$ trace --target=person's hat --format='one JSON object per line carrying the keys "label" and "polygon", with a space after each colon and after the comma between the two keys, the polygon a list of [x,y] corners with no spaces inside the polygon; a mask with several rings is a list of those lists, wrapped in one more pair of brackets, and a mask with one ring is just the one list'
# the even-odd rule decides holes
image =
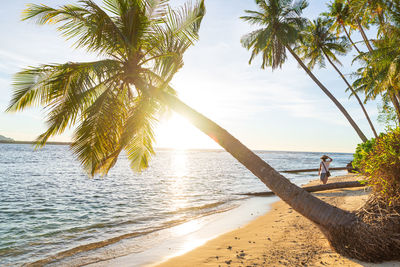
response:
{"label": "person's hat", "polygon": [[327,155],[323,155],[320,159],[322,159],[323,160],[328,158],[328,156]]}

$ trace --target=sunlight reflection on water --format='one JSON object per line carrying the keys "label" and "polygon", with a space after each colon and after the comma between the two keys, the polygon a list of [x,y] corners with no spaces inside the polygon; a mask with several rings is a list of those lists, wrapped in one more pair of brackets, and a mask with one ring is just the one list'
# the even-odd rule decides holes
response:
{"label": "sunlight reflection on water", "polygon": [[187,163],[186,165],[187,159],[187,151],[185,150],[176,150],[172,152],[173,161],[172,159],[171,164],[171,169],[173,169],[175,173],[174,174],[178,181],[180,179],[178,178],[183,178],[186,174],[187,176]]}
{"label": "sunlight reflection on water", "polygon": [[171,187],[171,196],[170,198],[171,204],[174,210],[179,210],[188,207],[188,201],[185,196],[185,192],[187,192],[187,181],[188,183],[187,174],[187,164],[186,166],[187,159],[186,150],[176,150],[172,152],[171,169],[174,172],[173,177],[173,181]]}
{"label": "sunlight reflection on water", "polygon": [[[43,149],[34,151],[31,145],[0,144],[0,265],[18,265],[48,257],[59,252],[95,242],[99,242],[132,233],[141,234],[169,227],[203,215],[217,212],[233,206],[244,199],[243,193],[266,191],[266,186],[228,154],[222,151],[160,150],[150,163],[150,168],[139,174],[130,171],[128,159],[122,154],[116,165],[105,178],[89,179],[72,155],[67,146],[47,146]],[[296,152],[268,152],[260,151],[256,153],[278,170],[309,168],[318,166],[320,153]],[[317,174],[284,174],[299,185],[317,177]],[[352,158],[351,154],[336,154],[328,154],[334,159],[333,166],[343,166]],[[187,224],[180,231],[184,233],[196,229],[196,224]],[[144,242],[137,244],[139,248],[145,246]]]}

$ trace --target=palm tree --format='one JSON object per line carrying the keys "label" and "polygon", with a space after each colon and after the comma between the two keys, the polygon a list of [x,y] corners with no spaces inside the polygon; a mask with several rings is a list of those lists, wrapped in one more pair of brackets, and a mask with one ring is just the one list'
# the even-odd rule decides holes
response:
{"label": "palm tree", "polygon": [[372,46],[365,32],[364,27],[368,27],[372,22],[374,20],[368,16],[364,16],[364,11],[366,8],[365,4],[365,0],[347,0],[349,7],[350,7],[351,19],[359,30],[364,41],[370,53],[373,49]]}
{"label": "palm tree", "polygon": [[372,130],[375,137],[377,138],[378,136],[369,116],[360,98],[343,74],[334,63],[341,64],[335,54],[345,54],[349,48],[345,38],[340,38],[333,34],[330,22],[319,17],[317,20],[310,22],[306,29],[302,34],[302,45],[297,49],[303,55],[303,59],[309,59],[308,68],[313,69],[317,63],[320,67],[325,67],[325,58],[338,73],[356,98],[363,111],[364,114]]}
{"label": "palm tree", "polygon": [[165,110],[167,106],[160,101],[164,94],[175,95],[175,91],[168,85],[173,76],[183,65],[182,56],[184,52],[198,37],[198,32],[205,10],[203,0],[194,7],[186,5],[177,11],[172,10],[165,1],[141,0],[137,1],[117,0],[105,0],[105,11],[91,0],[82,0],[80,5],[66,5],[56,9],[43,5],[31,5],[24,13],[24,20],[31,19],[40,24],[60,23],[59,29],[66,38],[74,38],[76,47],[81,47],[98,54],[101,59],[93,62],[70,62],[63,64],[43,65],[26,69],[15,75],[14,92],[8,111],[18,111],[30,106],[39,104],[45,106],[48,111],[48,129],[37,138],[37,144],[42,147],[50,137],[62,133],[68,126],[77,125],[73,138],[72,148],[86,170],[92,175],[99,173],[105,174],[115,163],[121,151],[125,150],[133,168],[139,171],[147,166],[150,157],[153,153],[153,125]]}
{"label": "palm tree", "polygon": [[377,42],[377,49],[370,53],[366,54],[366,58],[364,60],[365,66],[359,69],[356,74],[359,78],[353,82],[353,86],[356,91],[360,91],[364,93],[366,97],[365,101],[374,100],[379,94],[383,99],[390,100],[395,109],[399,123],[400,123],[400,116],[399,71],[400,71],[398,62],[399,58],[395,56],[398,52],[392,50],[390,54],[391,47],[379,47],[382,40]]}
{"label": "palm tree", "polygon": [[354,81],[353,84],[355,91],[359,91],[365,94],[365,103],[369,100],[375,100],[378,95],[380,95],[384,103],[390,101],[393,105],[400,126],[400,108],[399,97],[397,91],[390,83],[390,80],[387,79],[387,73],[388,69],[378,70],[373,64],[365,66],[359,69],[356,74],[359,78]]}
{"label": "palm tree", "polygon": [[382,0],[348,0],[350,5],[352,6],[353,10],[357,10],[357,13],[361,15],[361,20],[367,23],[371,23],[379,25],[381,27],[386,24],[386,13],[390,10],[390,6],[392,6],[392,1]]}
{"label": "palm tree", "polygon": [[[400,258],[400,243],[398,239],[398,230],[393,231],[390,225],[375,225],[363,220],[363,215],[366,210],[361,210],[356,214],[335,208],[317,200],[289,183],[279,184],[275,187],[275,182],[269,183],[256,172],[252,172],[258,177],[273,191],[296,210],[316,224],[325,235],[333,248],[340,254],[366,261],[379,261]],[[307,22],[300,17],[302,11],[308,4],[304,1],[294,2],[290,0],[255,0],[261,11],[245,11],[248,15],[241,18],[253,24],[261,25],[262,28],[254,31],[242,38],[242,43],[247,49],[252,49],[251,62],[255,56],[261,53],[262,57],[262,67],[271,66],[275,69],[281,66],[286,59],[286,50],[290,52],[300,65],[328,96],[340,107],[342,106],[317,79],[297,55],[292,48],[300,38],[300,31]],[[289,198],[280,192],[280,190],[289,191]],[[367,140],[363,134],[356,130],[362,140]],[[271,171],[268,178],[277,175]],[[313,213],[317,210],[324,211],[323,213]],[[343,108],[340,108],[343,113],[348,115]],[[350,117],[350,122],[355,124]]]}
{"label": "palm tree", "polygon": [[359,54],[361,54],[361,52],[354,42],[353,41],[350,35],[350,33],[347,29],[346,26],[350,26],[352,25],[349,23],[350,11],[349,5],[342,0],[336,0],[329,4],[328,5],[329,12],[327,12],[323,13],[324,16],[331,19],[333,23],[333,26],[338,34],[339,34],[343,31],[346,35],[348,39]]}
{"label": "palm tree", "polygon": [[[318,225],[330,241],[340,253],[363,260],[374,261],[389,259],[398,259],[400,252],[397,235],[381,241],[378,230],[383,228],[372,227],[363,222],[353,213],[336,208],[320,200],[290,182],[221,127],[185,104],[176,97],[172,88],[168,84],[173,75],[182,65],[183,52],[197,39],[200,23],[205,11],[203,0],[193,7],[187,5],[178,11],[171,10],[165,1],[127,0],[105,0],[107,13],[90,0],[80,0],[81,6],[69,5],[56,9],[41,5],[33,5],[26,11],[25,19],[35,19],[39,24],[52,23],[62,24],[58,27],[68,37],[75,36],[77,45],[98,53],[105,58],[95,62],[44,65],[22,71],[15,76],[14,95],[9,107],[9,111],[17,111],[33,105],[44,105],[49,111],[48,130],[38,138],[39,145],[44,145],[48,137],[62,132],[66,127],[79,124],[74,134],[73,150],[89,173],[107,173],[117,159],[119,153],[125,149],[134,169],[142,169],[146,166],[153,151],[152,144],[152,127],[157,115],[167,108],[171,108],[186,117],[197,127],[212,138],[254,174],[280,197],[296,210]],[[393,244],[389,253],[384,247]]]}
{"label": "palm tree", "polygon": [[244,47],[252,51],[249,63],[251,63],[255,56],[261,53],[262,57],[262,67],[271,66],[273,70],[281,66],[287,60],[286,51],[289,51],[299,64],[306,72],[310,77],[320,88],[334,103],[343,114],[357,133],[363,142],[367,141],[366,137],[342,105],[320,81],[316,77],[306,66],[292,48],[300,39],[300,31],[306,24],[306,20],[300,17],[301,12],[309,4],[304,0],[296,2],[292,5],[292,1],[276,0],[255,0],[260,10],[261,11],[254,11],[246,10],[247,16],[241,16],[242,19],[252,24],[262,26],[262,28],[254,31],[242,37],[241,41]]}
{"label": "palm tree", "polygon": [[400,3],[392,4],[391,9],[388,13],[391,24],[387,23],[385,24],[384,29],[385,34],[379,39],[375,41],[376,49],[356,58],[361,62],[364,66],[358,70],[356,74],[359,78],[352,84],[356,89],[363,92],[366,96],[366,100],[375,99],[379,94],[385,99],[389,99],[392,103],[395,109],[399,121],[400,123],[400,48],[399,44],[400,40]]}

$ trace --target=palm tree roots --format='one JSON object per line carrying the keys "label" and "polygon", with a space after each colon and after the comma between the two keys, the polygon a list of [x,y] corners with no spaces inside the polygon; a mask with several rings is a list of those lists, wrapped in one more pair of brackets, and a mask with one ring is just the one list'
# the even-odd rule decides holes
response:
{"label": "palm tree roots", "polygon": [[326,236],[334,250],[340,254],[347,257],[356,259],[367,262],[376,262],[400,260],[400,205],[389,205],[375,195],[371,196],[364,206],[354,212],[354,220],[349,224],[339,226],[327,227],[321,227],[323,232]]}

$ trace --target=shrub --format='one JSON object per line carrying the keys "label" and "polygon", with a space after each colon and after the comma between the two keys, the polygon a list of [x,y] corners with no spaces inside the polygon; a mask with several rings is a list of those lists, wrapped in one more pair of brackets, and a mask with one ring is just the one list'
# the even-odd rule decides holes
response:
{"label": "shrub", "polygon": [[373,191],[385,200],[390,205],[394,203],[400,204],[400,129],[398,128],[388,133],[377,138],[372,146],[371,150],[360,160],[359,165],[361,173],[365,175],[370,186],[372,186]]}
{"label": "shrub", "polygon": [[355,153],[353,156],[354,158],[352,164],[354,169],[360,169],[360,164],[363,159],[367,156],[372,149],[372,148],[375,143],[375,138],[370,138],[372,139],[368,140],[365,142],[357,145]]}

